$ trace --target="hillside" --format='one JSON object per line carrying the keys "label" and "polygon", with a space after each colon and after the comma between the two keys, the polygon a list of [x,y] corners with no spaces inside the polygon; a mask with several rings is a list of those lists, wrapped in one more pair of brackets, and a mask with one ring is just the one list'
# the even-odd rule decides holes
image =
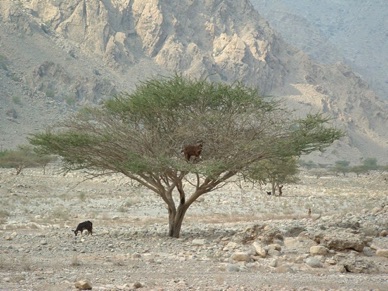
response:
{"label": "hillside", "polygon": [[293,0],[252,0],[251,2],[259,13],[269,21],[270,25],[278,31],[286,41],[302,50],[320,62],[333,63],[340,60],[347,63],[356,72],[383,98],[388,98],[388,80],[387,76],[388,60],[388,39],[387,35],[388,21],[388,8],[386,0],[363,1],[313,0],[309,1]]}
{"label": "hillside", "polygon": [[144,2],[139,0],[130,1],[124,0],[86,1],[21,0],[17,2],[7,0],[0,2],[0,87],[0,147],[11,148],[23,142],[28,134],[41,130],[85,104],[96,104],[122,90],[133,90],[138,82],[152,76],[171,74],[175,71],[195,77],[206,77],[214,81],[233,82],[237,80],[258,88],[264,94],[284,98],[288,104],[302,114],[311,111],[322,111],[333,117],[336,124],[347,132],[347,136],[328,151],[312,158],[327,162],[343,159],[357,162],[364,157],[377,157],[381,163],[388,162],[387,148],[388,134],[386,130],[388,106],[386,101],[380,100],[368,84],[343,63],[331,65],[314,62],[306,53],[285,43],[258,13],[248,1],[177,1],[157,0]]}

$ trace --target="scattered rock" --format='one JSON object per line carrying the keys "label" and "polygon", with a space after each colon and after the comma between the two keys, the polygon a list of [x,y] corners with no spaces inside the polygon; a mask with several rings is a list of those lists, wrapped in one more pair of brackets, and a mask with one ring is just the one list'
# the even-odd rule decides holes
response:
{"label": "scattered rock", "polygon": [[236,249],[238,246],[239,245],[235,242],[229,242],[223,249],[224,251],[228,251]]}
{"label": "scattered rock", "polygon": [[263,258],[265,258],[267,255],[267,251],[263,248],[261,244],[257,242],[255,242],[254,241],[253,246],[255,250],[256,254]]}
{"label": "scattered rock", "polygon": [[358,257],[351,255],[349,256],[348,256],[340,262],[339,261],[338,265],[342,265],[345,268],[346,272],[355,273],[374,273],[378,271],[377,267],[373,262],[365,260],[364,258]]}
{"label": "scattered rock", "polygon": [[135,289],[142,288],[143,286],[143,284],[139,282],[135,282],[133,285],[134,290]]}
{"label": "scattered rock", "polygon": [[305,261],[305,263],[309,266],[313,268],[319,268],[323,267],[323,266],[320,260],[315,257],[308,257]]}
{"label": "scattered rock", "polygon": [[263,244],[269,244],[281,242],[285,239],[284,238],[281,232],[278,228],[269,226],[265,226],[267,227],[264,227],[263,231],[258,238]]}
{"label": "scattered rock", "polygon": [[311,247],[310,248],[310,254],[314,256],[315,255],[326,255],[329,251],[326,247],[322,246],[313,246]]}
{"label": "scattered rock", "polygon": [[229,264],[226,266],[226,270],[229,272],[239,272],[240,270],[240,269],[239,265],[235,264]]}
{"label": "scattered rock", "polygon": [[16,231],[15,233],[14,231],[12,234],[5,236],[5,240],[13,240],[17,235]]}
{"label": "scattered rock", "polygon": [[376,255],[381,257],[385,257],[388,258],[388,249],[379,249],[376,251]]}
{"label": "scattered rock", "polygon": [[380,232],[380,236],[383,237],[384,237],[388,236],[388,231],[386,230],[384,230]]}
{"label": "scattered rock", "polygon": [[332,229],[313,235],[313,238],[317,243],[327,247],[328,248],[336,251],[353,250],[361,252],[366,245],[368,241],[363,234],[355,233],[348,229],[342,229],[334,228],[336,229],[330,228]]}
{"label": "scattered rock", "polygon": [[237,261],[246,262],[250,260],[250,256],[249,253],[245,252],[236,252],[232,254],[231,258],[232,260]]}
{"label": "scattered rock", "polygon": [[278,273],[293,273],[295,272],[291,266],[289,265],[283,265],[276,267],[275,271]]}
{"label": "scattered rock", "polygon": [[206,240],[204,239],[195,239],[192,241],[192,245],[197,246],[202,246],[206,244]]}
{"label": "scattered rock", "polygon": [[87,280],[85,279],[81,279],[83,280],[80,280],[76,282],[75,283],[75,287],[80,290],[92,290],[92,286],[90,282]]}

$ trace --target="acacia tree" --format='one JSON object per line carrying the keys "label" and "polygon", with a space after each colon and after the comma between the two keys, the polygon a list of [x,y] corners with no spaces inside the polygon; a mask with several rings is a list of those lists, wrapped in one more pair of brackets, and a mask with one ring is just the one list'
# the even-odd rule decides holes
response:
{"label": "acacia tree", "polygon": [[30,145],[20,145],[17,149],[13,150],[8,150],[0,152],[0,167],[7,168],[14,168],[16,171],[16,175],[19,175],[26,168],[39,167],[43,167],[44,173],[46,167],[49,162],[53,161],[54,157],[47,155],[38,155]]}
{"label": "acacia tree", "polygon": [[296,183],[298,180],[297,174],[299,173],[298,165],[298,161],[296,157],[292,156],[293,157],[279,157],[267,159],[263,159],[262,161],[258,162],[252,167],[248,173],[247,177],[255,181],[258,181],[262,184],[271,184],[271,193],[275,195],[276,189],[281,185],[287,183]]}
{"label": "acacia tree", "polygon": [[[140,84],[133,93],[123,93],[106,102],[100,107],[86,108],[56,127],[32,136],[29,141],[41,152],[59,155],[63,158],[65,170],[85,169],[113,173],[120,173],[157,193],[167,206],[169,222],[169,237],[179,237],[184,216],[192,203],[201,196],[221,187],[233,177],[248,176],[252,169],[256,167],[258,162],[276,157],[294,157],[327,147],[342,135],[340,131],[331,127],[327,127],[328,119],[319,114],[308,116],[302,119],[293,119],[290,113],[278,103],[269,98],[260,97],[257,91],[240,84],[231,85],[191,79],[176,75],[172,77],[151,79]],[[202,158],[196,162],[187,162],[183,157],[181,151],[183,145],[194,143],[199,139],[203,141]]]}

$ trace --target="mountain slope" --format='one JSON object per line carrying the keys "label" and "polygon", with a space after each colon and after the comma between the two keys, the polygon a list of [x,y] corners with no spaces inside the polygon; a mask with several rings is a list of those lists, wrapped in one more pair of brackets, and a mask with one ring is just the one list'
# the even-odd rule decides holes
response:
{"label": "mountain slope", "polygon": [[331,63],[339,60],[343,60],[364,78],[382,98],[388,99],[388,79],[387,75],[388,61],[388,8],[386,0],[363,1],[313,0],[309,1],[293,0],[252,0],[253,5],[288,42],[303,50],[316,60]]}
{"label": "mountain slope", "polygon": [[115,0],[93,1],[76,0],[63,2],[51,0],[22,0],[17,3],[10,1],[0,1],[0,36],[2,43],[0,58],[0,85],[4,88],[0,94],[1,146],[9,148],[24,141],[26,134],[41,129],[77,109],[79,105],[99,102],[122,90],[133,90],[139,81],[160,74],[169,74],[176,71],[195,77],[206,77],[213,81],[234,82],[238,80],[260,89],[262,93],[282,97],[299,112],[322,111],[334,117],[337,125],[347,131],[348,136],[334,146],[330,152],[314,157],[323,160],[344,158],[355,161],[363,157],[376,157],[385,162],[388,134],[383,125],[387,123],[387,103],[379,100],[366,83],[343,64],[324,65],[313,62],[306,54],[288,45],[274,32],[248,1],[192,1],[164,0],[142,1]]}

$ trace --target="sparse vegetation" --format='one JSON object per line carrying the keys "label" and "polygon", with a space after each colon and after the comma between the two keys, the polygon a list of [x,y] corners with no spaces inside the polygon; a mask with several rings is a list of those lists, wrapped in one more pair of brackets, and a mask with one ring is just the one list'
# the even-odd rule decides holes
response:
{"label": "sparse vegetation", "polygon": [[64,99],[67,105],[70,106],[74,106],[76,104],[76,100],[75,96],[66,96],[68,97],[64,97],[66,98]]}
{"label": "sparse vegetation", "polygon": [[55,96],[55,90],[51,89],[47,89],[45,93],[47,97],[52,98],[56,97]]}
{"label": "sparse vegetation", "polygon": [[1,54],[0,55],[0,69],[7,71],[8,69],[8,61],[7,57]]}
{"label": "sparse vegetation", "polygon": [[80,266],[81,264],[80,259],[79,261],[78,256],[79,255],[75,254],[72,256],[71,263],[70,265],[74,267]]}
{"label": "sparse vegetation", "polygon": [[350,169],[349,168],[350,162],[345,160],[340,160],[342,161],[336,161],[334,167],[333,166],[332,171],[338,174],[338,173],[342,173],[344,175],[349,172]]}
{"label": "sparse vegetation", "polygon": [[0,152],[0,167],[5,168],[14,168],[16,171],[16,175],[19,175],[23,169],[27,168],[36,167],[43,167],[45,172],[45,168],[49,162],[53,161],[54,157],[49,155],[44,155],[38,154],[34,152],[31,146],[26,145],[24,146],[19,146],[17,150],[6,150]]}
{"label": "sparse vegetation", "polygon": [[317,168],[317,166],[313,161],[309,160],[310,161],[305,161],[301,159],[300,161],[299,159],[299,164],[300,166],[310,170],[310,169]]}
{"label": "sparse vegetation", "polygon": [[[63,122],[60,126],[62,130],[53,129],[33,136],[30,140],[43,154],[54,154],[63,157],[65,170],[86,169],[121,173],[158,194],[168,208],[169,233],[170,237],[179,237],[184,216],[190,205],[201,196],[225,185],[232,177],[239,178],[249,177],[251,169],[259,167],[260,162],[273,160],[280,161],[289,160],[314,151],[323,149],[342,136],[342,132],[328,125],[329,119],[320,114],[313,114],[300,119],[292,118],[292,114],[279,103],[269,98],[260,97],[258,91],[239,84],[229,85],[174,76],[170,78],[150,80],[140,85],[134,93],[130,94],[123,93],[108,101],[100,108],[83,108],[76,117]],[[203,158],[197,163],[188,162],[179,156],[182,144],[195,142],[199,138],[204,141]],[[189,181],[192,187],[184,188],[183,181]]]}
{"label": "sparse vegetation", "polygon": [[18,105],[22,105],[21,97],[20,96],[16,96],[16,95],[12,97],[13,103]]}
{"label": "sparse vegetation", "polygon": [[9,211],[8,211],[4,209],[0,209],[0,224],[1,224],[5,223],[10,215]]}
{"label": "sparse vegetation", "polygon": [[83,190],[82,192],[80,192],[78,196],[80,200],[84,202],[86,199],[86,194]]}
{"label": "sparse vegetation", "polygon": [[16,110],[13,108],[11,108],[7,110],[6,113],[7,116],[13,119],[17,119],[18,118],[18,114]]}
{"label": "sparse vegetation", "polygon": [[290,158],[283,158],[264,160],[252,167],[246,178],[250,179],[253,178],[253,180],[258,181],[264,185],[268,183],[271,185],[272,190],[271,191],[274,195],[279,186],[283,184],[291,184],[299,181],[297,176],[299,172],[298,168],[297,157],[292,157]]}
{"label": "sparse vegetation", "polygon": [[65,208],[67,207],[60,206],[58,206],[52,210],[49,214],[49,217],[48,217],[51,221],[51,219],[64,220],[68,220],[70,216],[69,215],[69,211]]}

